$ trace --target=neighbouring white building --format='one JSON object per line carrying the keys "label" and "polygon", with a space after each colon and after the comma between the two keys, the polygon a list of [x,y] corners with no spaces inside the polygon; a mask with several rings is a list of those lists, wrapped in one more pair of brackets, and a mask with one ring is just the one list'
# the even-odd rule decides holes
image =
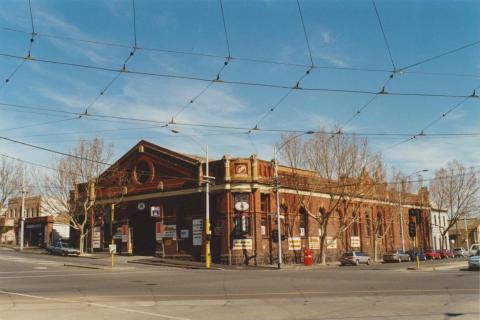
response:
{"label": "neighbouring white building", "polygon": [[447,232],[444,237],[443,242],[443,249],[442,246],[442,232],[448,227],[449,219],[447,211],[440,209],[436,209],[432,206],[431,213],[431,236],[432,234],[431,242],[432,240],[431,248],[434,250],[446,249],[450,250],[450,246],[449,233]]}

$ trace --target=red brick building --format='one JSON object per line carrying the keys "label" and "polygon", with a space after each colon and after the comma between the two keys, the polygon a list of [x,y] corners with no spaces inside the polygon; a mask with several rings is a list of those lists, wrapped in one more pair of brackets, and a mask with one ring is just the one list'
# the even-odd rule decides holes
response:
{"label": "red brick building", "polygon": [[[117,251],[124,253],[154,255],[199,260],[204,260],[205,187],[203,180],[206,165],[203,159],[178,153],[141,140],[101,176],[115,176],[115,172],[129,173],[128,181],[123,187],[103,185],[97,186],[96,228],[92,234],[91,241],[98,250],[106,250],[112,239],[117,245]],[[212,261],[220,263],[239,263],[262,264],[276,263],[277,245],[272,239],[272,232],[277,229],[275,194],[272,162],[258,159],[254,155],[248,158],[232,158],[228,156],[209,162],[211,176],[215,177],[210,186],[210,212]],[[367,197],[350,197],[349,201],[360,201],[352,223],[341,233],[337,232],[342,225],[339,221],[349,212],[339,207],[338,216],[332,217],[327,230],[328,245],[327,254],[328,259],[336,259],[343,251],[354,249],[373,254],[374,234],[381,229],[384,235],[378,242],[378,252],[402,248],[400,237],[400,207],[403,216],[404,228],[404,244],[406,251],[414,246],[408,234],[409,208],[421,209],[421,220],[418,226],[419,247],[428,248],[430,242],[428,192],[422,188],[417,194],[404,194],[402,207],[385,185],[376,188],[377,192]],[[308,196],[308,211],[317,214],[330,198],[320,187],[302,188],[294,187],[291,168],[279,166],[280,199],[282,214],[282,234],[286,234],[286,239],[281,243],[286,262],[301,262],[304,248],[311,248],[318,260],[319,250],[319,222],[296,204],[299,196]],[[113,224],[109,209],[112,203],[116,203]],[[316,181],[311,172],[303,171],[300,174]]]}

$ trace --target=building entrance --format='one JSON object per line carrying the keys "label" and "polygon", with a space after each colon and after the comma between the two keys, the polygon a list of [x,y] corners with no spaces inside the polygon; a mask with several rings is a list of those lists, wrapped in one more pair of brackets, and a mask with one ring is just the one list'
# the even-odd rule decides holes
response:
{"label": "building entrance", "polygon": [[132,230],[133,234],[133,255],[154,255],[156,247],[155,236],[155,220],[150,215],[148,210],[136,212],[131,221]]}

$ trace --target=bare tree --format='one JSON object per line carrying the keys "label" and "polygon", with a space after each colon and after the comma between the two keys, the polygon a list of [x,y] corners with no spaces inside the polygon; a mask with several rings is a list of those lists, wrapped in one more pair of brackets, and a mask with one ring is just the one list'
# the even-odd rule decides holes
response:
{"label": "bare tree", "polygon": [[21,191],[22,175],[24,171],[21,166],[2,157],[0,164],[0,214],[6,208],[8,199],[14,196]]}
{"label": "bare tree", "polygon": [[82,255],[84,252],[84,240],[90,230],[86,229],[89,217],[96,207],[97,196],[102,187],[102,184],[106,185],[115,178],[110,175],[100,175],[106,170],[113,155],[113,145],[105,146],[101,139],[96,138],[92,140],[80,139],[77,145],[70,153],[71,156],[65,156],[59,159],[56,163],[56,167],[57,171],[54,175],[46,177],[46,192],[48,196],[46,200],[51,209],[67,214],[69,217],[71,227],[79,232],[79,250]]}
{"label": "bare tree", "polygon": [[[326,254],[328,227],[336,219],[338,223],[338,227],[331,241],[335,240],[353,224],[359,221],[360,216],[359,211],[362,205],[362,199],[372,192],[372,188],[366,187],[364,182],[368,179],[368,169],[372,163],[366,140],[358,141],[355,137],[341,134],[331,135],[322,130],[304,140],[297,136],[283,136],[282,155],[291,168],[290,174],[283,179],[285,184],[297,190],[296,206],[307,212],[309,216],[316,220],[321,231],[320,240],[320,249],[321,263],[326,264]],[[321,192],[328,195],[328,201],[316,212],[312,212],[308,204],[313,192]],[[305,192],[307,189],[311,194]]]}
{"label": "bare tree", "polygon": [[435,205],[440,209],[446,210],[449,218],[447,226],[440,230],[442,236],[441,247],[445,247],[444,239],[446,234],[459,220],[472,214],[478,206],[478,192],[480,187],[475,170],[472,168],[467,168],[456,160],[448,163],[446,168],[441,168],[435,172],[435,179],[430,182],[430,195]]}

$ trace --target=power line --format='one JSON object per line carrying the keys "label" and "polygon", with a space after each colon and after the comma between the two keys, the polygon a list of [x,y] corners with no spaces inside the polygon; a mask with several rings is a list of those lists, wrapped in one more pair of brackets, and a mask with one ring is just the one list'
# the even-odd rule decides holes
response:
{"label": "power line", "polygon": [[374,7],[377,18],[383,37],[389,56],[391,63],[393,67],[394,72],[396,71],[396,67],[392,56],[391,50],[389,45],[388,40],[385,33],[381,19],[376,5],[375,0],[372,0],[373,7]]}
{"label": "power line", "polygon": [[[467,97],[472,98],[478,98],[478,95],[466,95],[440,94],[420,92],[382,92],[363,90],[358,90],[337,88],[301,87],[296,85],[292,86],[281,85],[270,83],[263,83],[244,81],[218,80],[217,83],[222,83],[235,85],[248,86],[264,87],[284,89],[292,89],[292,88],[305,91],[330,92],[335,93],[346,93],[371,95],[380,94],[396,96],[416,96],[427,97],[450,98],[463,98]],[[117,69],[106,67],[102,67],[76,63],[72,63],[56,60],[40,59],[31,57],[30,61],[74,67],[113,72],[117,73],[123,71],[124,73],[137,75],[169,78],[190,80],[204,82],[209,82],[213,80],[199,77],[184,75],[163,74],[159,73]],[[23,59],[25,58],[12,54],[0,53],[0,56],[16,59]]]}
{"label": "power line", "polygon": [[[138,123],[145,123],[158,124],[151,127],[158,127],[156,128],[167,126],[172,123],[169,121],[155,120],[151,119],[131,117],[113,116],[115,115],[89,113],[86,115],[81,112],[74,112],[61,110],[50,108],[39,107],[22,105],[0,102],[0,106],[6,106],[20,109],[45,111],[45,114],[51,113],[68,114],[78,116],[82,116],[82,118],[93,120],[97,117],[99,121],[105,121],[105,119],[111,119],[120,120]],[[189,122],[175,122],[174,125],[178,126],[228,130],[235,130],[244,131],[252,130],[251,128],[244,126],[238,126]],[[327,134],[341,134],[346,135],[369,136],[404,136],[409,137],[413,135],[412,133],[396,133],[374,132],[353,132],[337,131],[335,132],[327,132]],[[257,132],[288,133],[301,133],[313,130],[295,129],[264,128],[258,127],[254,130]],[[480,133],[432,133],[423,135],[427,136],[476,136]],[[312,131],[315,132],[324,132],[322,131]]]}
{"label": "power line", "polygon": [[72,117],[64,119],[50,121],[32,124],[30,125],[19,126],[5,129],[1,129],[0,131],[12,131],[22,129],[35,127],[47,125],[57,123],[69,121],[77,119],[79,119],[79,116],[75,117]]}

